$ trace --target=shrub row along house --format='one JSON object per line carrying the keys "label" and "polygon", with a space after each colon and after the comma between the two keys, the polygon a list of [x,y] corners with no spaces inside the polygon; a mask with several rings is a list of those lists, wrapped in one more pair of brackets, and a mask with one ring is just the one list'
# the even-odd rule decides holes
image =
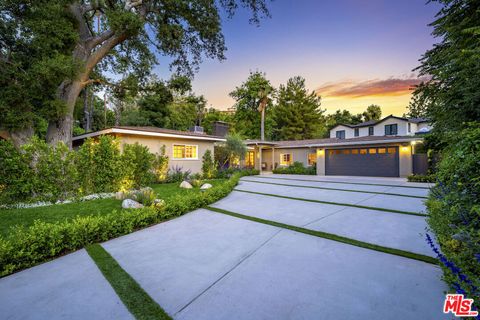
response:
{"label": "shrub row along house", "polygon": [[182,170],[197,173],[201,172],[202,164],[202,158],[206,151],[210,150],[213,156],[215,143],[224,142],[226,138],[216,135],[207,135],[200,131],[181,131],[152,127],[141,127],[118,126],[73,137],[73,147],[75,148],[82,144],[88,138],[94,138],[104,135],[110,135],[116,137],[120,141],[120,145],[138,143],[148,147],[151,153],[156,154],[160,154],[164,149],[165,155],[169,156],[169,164],[170,168],[182,168]]}
{"label": "shrub row along house", "polygon": [[[304,166],[316,166],[317,175],[345,175],[362,176],[405,177],[413,173],[422,174],[427,171],[427,159],[425,154],[416,153],[423,141],[422,134],[431,130],[426,119],[411,119],[392,116],[392,115],[377,121],[370,121],[355,125],[338,125],[330,130],[330,138],[305,140],[275,141],[246,140],[248,150],[243,165],[265,171],[270,171],[276,168],[288,166],[300,161]],[[152,153],[159,153],[164,145],[166,154],[170,160],[170,167],[180,167],[193,173],[200,172],[203,154],[210,149],[213,155],[215,145],[225,141],[223,124],[219,122],[219,126],[214,128],[214,135],[207,135],[199,130],[189,132],[150,127],[115,127],[74,137],[73,141],[74,147],[79,145],[87,138],[93,138],[103,135],[112,135],[120,139],[121,144],[129,144],[137,142],[148,147]]]}

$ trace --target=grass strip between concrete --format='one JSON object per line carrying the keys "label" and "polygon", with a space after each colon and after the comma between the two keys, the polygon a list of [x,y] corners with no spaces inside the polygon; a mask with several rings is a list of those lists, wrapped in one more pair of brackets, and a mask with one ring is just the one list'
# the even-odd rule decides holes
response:
{"label": "grass strip between concrete", "polygon": [[424,262],[436,265],[438,265],[438,260],[432,257],[407,251],[382,246],[349,238],[329,233],[304,228],[290,225],[274,221],[259,218],[241,214],[218,208],[207,206],[206,209],[219,213],[229,215],[234,217],[252,221],[254,222],[261,223],[273,226],[322,238],[347,244],[380,252],[399,256]]}
{"label": "grass strip between concrete", "polygon": [[305,179],[293,178],[289,178],[265,176],[255,176],[256,178],[269,179],[286,180],[299,181],[303,181],[319,183],[345,184],[359,185],[380,186],[402,188],[423,189],[427,189],[427,190],[431,189],[429,187],[413,186],[404,186],[398,185],[380,184],[373,183],[351,182],[334,181],[322,180],[313,180]]}
{"label": "grass strip between concrete", "polygon": [[319,189],[325,190],[342,191],[348,192],[363,193],[371,194],[386,195],[413,198],[427,199],[427,197],[421,196],[408,195],[393,193],[382,192],[370,191],[365,191],[349,189],[330,188],[326,187],[307,186],[301,185],[296,185],[279,183],[271,182],[267,182],[243,179],[242,181],[255,183],[266,184],[294,187],[304,188]]}
{"label": "grass strip between concrete", "polygon": [[243,190],[238,189],[234,189],[234,191],[248,193],[261,195],[273,197],[282,198],[293,200],[304,201],[309,202],[326,204],[358,208],[373,210],[378,211],[395,213],[402,214],[418,216],[424,217],[428,215],[426,214],[416,212],[404,211],[392,209],[374,207],[355,204],[349,204],[334,202],[318,200],[303,198],[292,197],[273,194],[259,192]]}
{"label": "grass strip between concrete", "polygon": [[140,286],[116,261],[99,243],[85,247],[88,253],[129,311],[133,314],[135,318],[140,320],[147,319],[159,319],[161,320],[172,319]]}

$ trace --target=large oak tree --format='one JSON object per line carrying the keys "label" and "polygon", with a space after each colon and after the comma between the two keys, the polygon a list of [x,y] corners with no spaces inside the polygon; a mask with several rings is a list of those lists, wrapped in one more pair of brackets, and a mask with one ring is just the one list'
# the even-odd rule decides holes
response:
{"label": "large oak tree", "polygon": [[240,5],[252,11],[251,23],[258,23],[261,18],[269,15],[265,0],[60,0],[1,0],[0,5],[0,83],[0,125],[8,129],[17,143],[24,143],[33,132],[36,117],[48,118],[47,142],[54,144],[61,141],[71,145],[74,106],[80,93],[86,86],[96,83],[114,85],[105,75],[135,76],[140,82],[149,74],[151,67],[157,63],[157,57],[172,57],[171,67],[177,72],[191,75],[204,57],[224,59],[225,45],[221,27],[221,9],[230,17]]}

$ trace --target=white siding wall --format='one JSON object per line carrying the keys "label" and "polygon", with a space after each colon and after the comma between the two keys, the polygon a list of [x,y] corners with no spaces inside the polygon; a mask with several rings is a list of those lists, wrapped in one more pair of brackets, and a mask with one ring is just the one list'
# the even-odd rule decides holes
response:
{"label": "white siding wall", "polygon": [[397,124],[398,130],[397,136],[398,135],[403,136],[407,135],[407,131],[408,123],[409,122],[393,118],[390,118],[374,126],[374,135],[377,136],[384,136],[385,134],[385,125],[396,124]]}
{"label": "white siding wall", "polygon": [[[385,125],[397,124],[398,128],[398,133],[396,134],[402,136],[409,135],[413,135],[421,129],[426,127],[431,129],[431,126],[427,123],[410,123],[411,127],[411,132],[408,131],[408,121],[392,118],[390,118],[374,126],[374,136],[385,136]],[[336,138],[336,131],[345,130],[345,139],[354,138],[354,128],[350,128],[345,126],[340,125],[330,131],[330,138]],[[359,137],[369,136],[369,126],[365,127],[359,127]]]}
{"label": "white siding wall", "polygon": [[345,137],[346,139],[353,138],[354,136],[354,129],[341,125],[340,125],[330,130],[330,138],[336,138],[336,132],[344,130],[345,132]]}

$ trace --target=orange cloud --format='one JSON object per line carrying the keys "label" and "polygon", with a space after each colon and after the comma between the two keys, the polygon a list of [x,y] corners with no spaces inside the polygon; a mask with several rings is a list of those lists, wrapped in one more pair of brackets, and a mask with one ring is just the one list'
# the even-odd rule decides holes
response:
{"label": "orange cloud", "polygon": [[333,98],[358,98],[372,96],[399,96],[409,94],[411,93],[413,86],[417,85],[421,82],[427,80],[422,78],[409,78],[405,79],[393,78],[383,80],[379,79],[362,81],[344,81],[333,83],[327,83],[316,89],[315,92],[322,97]]}

